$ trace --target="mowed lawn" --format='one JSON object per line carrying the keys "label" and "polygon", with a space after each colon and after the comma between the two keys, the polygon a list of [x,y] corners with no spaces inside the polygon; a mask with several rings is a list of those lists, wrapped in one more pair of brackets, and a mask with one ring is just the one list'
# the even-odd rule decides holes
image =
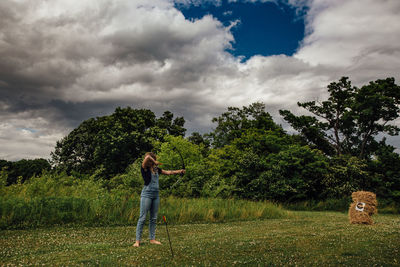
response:
{"label": "mowed lawn", "polygon": [[349,225],[347,214],[335,212],[292,212],[291,219],[274,219],[258,221],[247,221],[211,224],[168,225],[174,254],[172,259],[165,226],[160,223],[157,230],[157,237],[164,245],[150,245],[147,240],[148,228],[144,229],[145,242],[141,248],[132,248],[135,238],[135,226],[117,227],[56,227],[31,230],[9,230],[0,232],[0,266],[27,266],[31,265],[62,266],[213,266],[297,266],[335,266],[339,265],[354,266],[400,266],[400,219],[398,215],[374,215],[375,226]]}

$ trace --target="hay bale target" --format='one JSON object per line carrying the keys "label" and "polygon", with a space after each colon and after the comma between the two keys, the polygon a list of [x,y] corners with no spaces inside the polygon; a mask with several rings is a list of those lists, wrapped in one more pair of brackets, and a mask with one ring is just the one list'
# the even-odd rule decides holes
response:
{"label": "hay bale target", "polygon": [[358,191],[352,193],[352,198],[353,202],[351,204],[349,208],[349,218],[351,224],[366,224],[370,225],[374,223],[372,222],[371,216],[377,213],[377,205],[378,205],[375,193],[364,191]]}

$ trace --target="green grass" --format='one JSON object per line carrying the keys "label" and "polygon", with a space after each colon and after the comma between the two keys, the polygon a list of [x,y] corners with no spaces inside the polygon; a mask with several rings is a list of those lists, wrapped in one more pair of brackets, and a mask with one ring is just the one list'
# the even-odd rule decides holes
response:
{"label": "green grass", "polygon": [[[157,237],[163,244],[162,246],[152,245],[145,241],[141,248],[132,248],[135,237],[135,226],[98,227],[58,227],[22,230],[4,230],[0,232],[0,265],[31,265],[96,266],[215,266],[324,266],[400,266],[400,217],[395,215],[374,215],[375,226],[349,225],[347,214],[336,212],[307,212],[293,211],[291,218],[246,221],[222,223],[169,225],[175,257],[171,258],[165,226],[158,224]],[[145,227],[144,237],[147,237],[148,231]]]}

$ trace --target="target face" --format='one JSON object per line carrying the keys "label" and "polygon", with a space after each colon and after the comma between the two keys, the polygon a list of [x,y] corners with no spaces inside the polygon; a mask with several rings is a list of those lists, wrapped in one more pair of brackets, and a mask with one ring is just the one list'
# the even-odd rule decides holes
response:
{"label": "target face", "polygon": [[365,203],[363,202],[358,202],[355,207],[355,209],[358,211],[362,211],[360,212],[364,211]]}

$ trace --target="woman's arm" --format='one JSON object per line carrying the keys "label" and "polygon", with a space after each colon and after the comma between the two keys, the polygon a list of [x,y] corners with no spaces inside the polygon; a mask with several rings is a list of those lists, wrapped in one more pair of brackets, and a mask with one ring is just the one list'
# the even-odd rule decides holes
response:
{"label": "woman's arm", "polygon": [[162,172],[161,173],[166,175],[170,175],[181,174],[185,173],[185,170],[183,169],[179,170],[162,170]]}
{"label": "woman's arm", "polygon": [[156,165],[160,165],[160,162],[159,162],[155,160],[149,155],[147,155],[144,159],[142,163],[142,167],[145,168],[146,168],[146,165],[147,167],[149,161],[153,162]]}

